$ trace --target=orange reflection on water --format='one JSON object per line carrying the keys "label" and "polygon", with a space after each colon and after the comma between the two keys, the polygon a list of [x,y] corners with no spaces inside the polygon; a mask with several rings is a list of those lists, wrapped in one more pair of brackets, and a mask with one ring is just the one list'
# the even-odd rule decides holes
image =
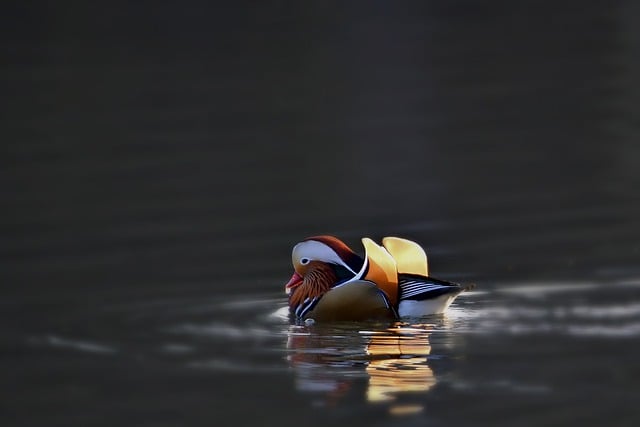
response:
{"label": "orange reflection on water", "polygon": [[371,334],[371,340],[366,349],[367,354],[372,358],[365,371],[369,374],[369,386],[367,390],[367,399],[371,402],[380,402],[393,400],[399,392],[426,392],[436,384],[436,379],[432,370],[427,363],[427,357],[431,351],[431,346],[428,339],[428,331],[412,329],[411,334],[407,335],[408,331],[401,328],[388,329],[388,334]]}
{"label": "orange reflection on water", "polygon": [[[334,405],[354,389],[360,393],[363,378],[367,378],[365,394],[360,397],[370,404],[389,404],[389,414],[404,415],[422,411],[422,405],[394,403],[396,399],[401,393],[428,392],[437,382],[433,371],[428,364],[428,357],[431,351],[429,326],[411,327],[398,326],[367,331],[352,329],[327,330],[315,327],[292,327],[288,337],[287,346],[290,351],[288,361],[294,370],[297,389],[322,396],[324,405]],[[351,387],[357,382],[359,387]]]}

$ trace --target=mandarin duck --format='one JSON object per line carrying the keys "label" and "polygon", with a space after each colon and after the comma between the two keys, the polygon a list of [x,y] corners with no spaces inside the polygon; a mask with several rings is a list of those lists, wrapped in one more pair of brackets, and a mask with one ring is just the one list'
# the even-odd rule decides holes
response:
{"label": "mandarin duck", "polygon": [[380,319],[394,319],[443,313],[460,293],[475,286],[465,286],[429,277],[427,257],[422,247],[415,242],[397,237],[384,237],[381,247],[369,238],[362,238],[365,254],[364,259],[336,237],[323,235],[310,237],[295,245],[292,252],[293,275],[284,288],[288,296],[290,316],[295,320],[332,321],[354,321]]}

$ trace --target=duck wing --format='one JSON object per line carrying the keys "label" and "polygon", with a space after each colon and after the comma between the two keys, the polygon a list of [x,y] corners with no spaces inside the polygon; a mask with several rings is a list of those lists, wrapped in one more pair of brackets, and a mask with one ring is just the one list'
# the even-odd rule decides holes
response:
{"label": "duck wing", "polygon": [[468,289],[469,287],[431,277],[408,274],[399,274],[399,285],[400,301],[407,300],[414,300],[419,301],[429,299],[437,298],[443,295],[456,295]]}
{"label": "duck wing", "polygon": [[398,308],[398,314],[402,317],[420,316],[444,313],[451,303],[464,291],[473,288],[475,285],[464,286],[454,283],[426,276],[408,275],[399,275],[399,282],[400,300]]}
{"label": "duck wing", "polygon": [[428,263],[427,256],[423,248],[417,243],[406,239],[390,236],[382,239],[383,246],[396,262],[398,274],[411,274],[425,276],[429,276],[428,267]]}

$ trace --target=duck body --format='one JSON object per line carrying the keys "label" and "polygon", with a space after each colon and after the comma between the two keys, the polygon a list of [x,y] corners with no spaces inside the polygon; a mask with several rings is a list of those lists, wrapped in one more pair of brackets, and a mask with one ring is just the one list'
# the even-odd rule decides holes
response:
{"label": "duck body", "polygon": [[290,315],[294,320],[335,321],[352,321],[394,319],[443,313],[458,295],[469,288],[458,284],[430,277],[428,271],[427,257],[423,249],[415,242],[395,237],[385,237],[381,247],[368,238],[361,239],[365,249],[365,256],[361,257],[340,240],[332,236],[317,236],[308,238],[293,247],[292,260],[295,272],[285,287],[289,300]]}
{"label": "duck body", "polygon": [[301,317],[295,317],[302,320],[311,319],[322,322],[331,321],[355,321],[385,319],[393,320],[397,317],[386,296],[373,282],[365,280],[355,280],[350,282],[334,287],[322,296],[314,307]]}

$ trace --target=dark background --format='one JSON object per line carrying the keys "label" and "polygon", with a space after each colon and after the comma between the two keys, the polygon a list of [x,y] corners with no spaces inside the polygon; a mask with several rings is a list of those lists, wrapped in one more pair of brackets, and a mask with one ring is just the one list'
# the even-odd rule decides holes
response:
{"label": "dark background", "polygon": [[[640,72],[640,34],[634,2],[489,2],[458,1],[394,4],[384,2],[326,3],[273,2],[225,6],[203,3],[175,4],[167,2],[45,4],[22,2],[3,11],[2,212],[3,280],[15,294],[113,287],[185,285],[243,276],[243,270],[269,279],[285,273],[290,245],[309,234],[335,233],[356,245],[360,235],[400,234],[420,239],[446,272],[454,266],[473,276],[487,277],[489,273],[552,274],[592,271],[597,266],[624,267],[638,260],[639,212],[638,76]],[[454,248],[455,257],[437,253],[440,246]]]}
{"label": "dark background", "polygon": [[418,240],[426,247],[435,276],[478,283],[487,290],[505,283],[571,279],[593,281],[606,286],[608,281],[638,277],[640,253],[640,120],[639,116],[640,20],[638,3],[627,1],[266,2],[218,5],[213,2],[67,2],[23,2],[2,6],[0,204],[0,280],[6,333],[13,334],[43,326],[62,313],[104,302],[188,295],[263,292],[278,294],[290,273],[290,247],[305,236],[331,232],[358,248],[360,236],[400,235]]}

